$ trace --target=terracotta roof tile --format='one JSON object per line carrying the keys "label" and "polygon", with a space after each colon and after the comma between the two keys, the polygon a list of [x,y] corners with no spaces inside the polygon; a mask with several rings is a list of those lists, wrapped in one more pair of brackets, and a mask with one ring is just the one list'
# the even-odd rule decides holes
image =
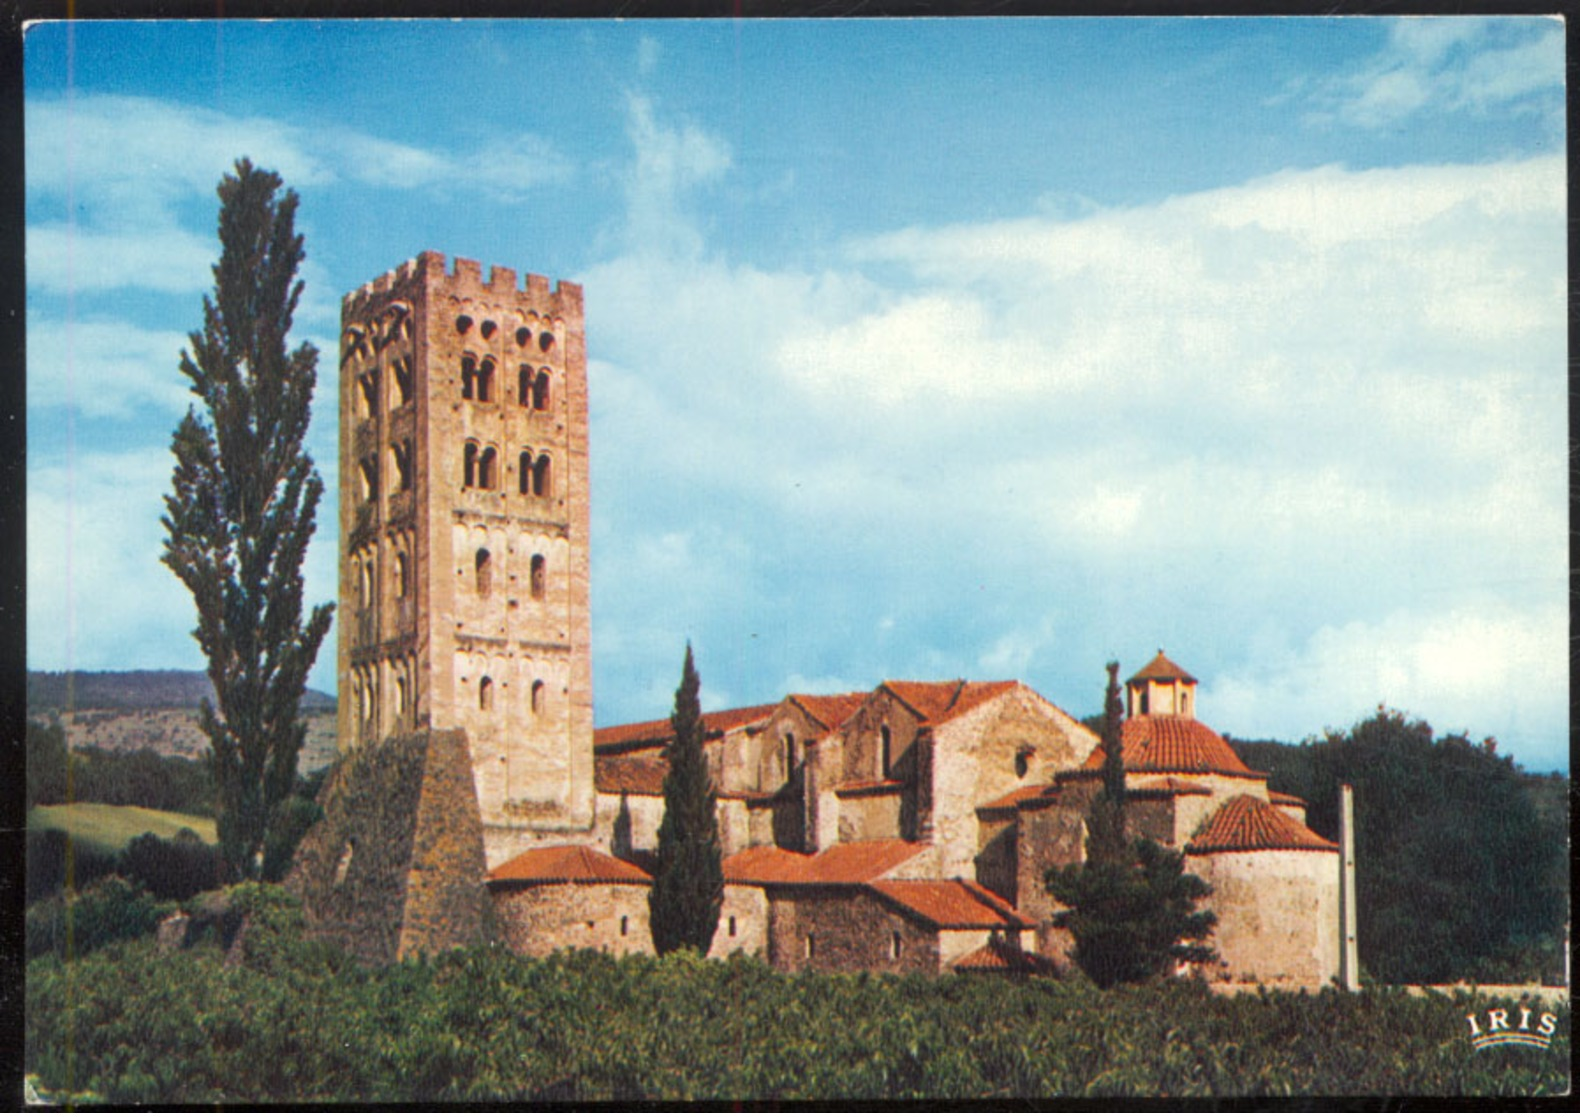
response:
{"label": "terracotta roof tile", "polygon": [[774,846],[756,846],[744,850],[723,859],[723,869],[726,882],[751,884],[809,883],[812,872],[813,856]]}
{"label": "terracotta roof tile", "polygon": [[594,756],[596,792],[608,794],[663,795],[663,783],[668,771],[668,761],[660,755],[615,756]]}
{"label": "terracotta roof tile", "polygon": [[950,967],[958,972],[984,972],[1053,974],[1057,972],[1057,967],[1053,960],[1041,955],[1025,951],[1018,946],[1002,938],[994,937],[986,944],[956,960]]}
{"label": "terracotta roof tile", "polygon": [[[1258,775],[1243,763],[1227,742],[1209,727],[1193,718],[1175,715],[1141,715],[1125,720],[1122,730],[1122,752],[1126,770],[1134,772],[1189,772],[1247,776]],[[1088,771],[1102,768],[1104,751],[1100,744],[1090,755],[1083,766]]]}
{"label": "terracotta roof tile", "polygon": [[793,694],[788,697],[827,730],[835,729],[851,716],[869,696],[866,692],[845,694],[825,696],[815,695]]}
{"label": "terracotta roof tile", "polygon": [[1307,806],[1307,801],[1292,794],[1269,789],[1269,800],[1276,805]]}
{"label": "terracotta roof tile", "polygon": [[[616,748],[642,744],[663,744],[673,737],[673,729],[669,718],[605,727],[594,732],[594,748]],[[708,736],[714,736],[760,721],[778,707],[776,703],[725,710],[703,714],[704,733]]]}
{"label": "terracotta roof tile", "polygon": [[916,682],[891,680],[883,683],[882,688],[887,689],[929,724],[938,725],[963,715],[985,702],[1015,688],[1019,684],[1014,681],[982,682],[968,682],[964,680],[949,682]]}
{"label": "terracotta roof tile", "polygon": [[1316,834],[1273,804],[1251,795],[1239,795],[1225,802],[1202,826],[1186,847],[1186,853],[1197,854],[1283,850],[1317,850],[1337,852],[1338,846]]}
{"label": "terracotta roof tile", "polygon": [[1033,925],[1005,901],[980,886],[964,880],[937,881],[879,880],[869,883],[869,888],[939,929],[947,930],[992,929],[1016,930]]}
{"label": "terracotta roof tile", "polygon": [[876,879],[893,870],[929,848],[926,844],[894,839],[880,839],[866,841],[837,843],[813,857],[812,879],[819,883],[865,883]]}
{"label": "terracotta roof tile", "polygon": [[1034,799],[1049,798],[1057,795],[1057,786],[1039,784],[1014,789],[1006,794],[977,807],[977,812],[1015,809],[1023,802]]}
{"label": "terracotta roof tile", "polygon": [[1156,656],[1127,681],[1132,682],[1147,680],[1172,681],[1177,680],[1189,683],[1195,683],[1199,681],[1168,658],[1161,649]]}
{"label": "terracotta roof tile", "polygon": [[497,867],[488,874],[488,883],[495,885],[517,884],[596,883],[649,884],[652,877],[637,866],[587,846],[563,845],[527,851]]}

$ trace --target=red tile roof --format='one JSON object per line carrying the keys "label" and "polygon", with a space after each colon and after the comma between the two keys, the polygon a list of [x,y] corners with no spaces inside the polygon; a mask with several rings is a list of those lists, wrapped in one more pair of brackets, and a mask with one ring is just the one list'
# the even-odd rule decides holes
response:
{"label": "red tile roof", "polygon": [[866,841],[838,843],[816,855],[812,869],[816,881],[820,883],[864,883],[874,880],[895,869],[929,848],[926,844],[894,839],[880,839]]}
{"label": "red tile roof", "polygon": [[906,785],[897,779],[874,779],[852,780],[839,783],[833,789],[835,794],[842,797],[865,796],[893,794],[903,791]]}
{"label": "red tile roof", "polygon": [[1057,786],[1039,784],[1014,789],[1006,794],[976,807],[978,812],[1014,809],[1024,802],[1035,799],[1050,798],[1057,795]]}
{"label": "red tile roof", "polygon": [[958,879],[947,881],[876,880],[867,885],[873,891],[940,930],[1003,929],[1017,930],[1033,924],[1005,901],[977,884]]}
{"label": "red tile roof", "polygon": [[[634,745],[667,743],[673,736],[673,729],[669,718],[605,727],[594,732],[594,747],[615,749]],[[760,721],[778,707],[774,704],[745,707],[703,714],[704,735],[712,737]]]}
{"label": "red tile roof", "polygon": [[865,692],[826,696],[793,694],[788,698],[798,705],[812,718],[827,730],[835,729],[852,715],[861,706],[869,695]]}
{"label": "red tile roof", "polygon": [[[1209,727],[1193,718],[1175,715],[1141,715],[1125,720],[1122,730],[1122,751],[1125,769],[1134,772],[1171,772],[1214,773],[1239,776],[1255,776],[1259,774],[1246,767],[1227,742]],[[1090,755],[1083,766],[1087,770],[1101,769],[1105,753],[1100,744]]]}
{"label": "red tile roof", "polygon": [[1274,791],[1269,789],[1269,800],[1276,805],[1288,805],[1304,807],[1308,804],[1304,799],[1289,793]]}
{"label": "red tile roof", "polygon": [[1154,658],[1127,681],[1132,682],[1147,680],[1170,681],[1181,681],[1194,684],[1199,681],[1172,661],[1160,650]]}
{"label": "red tile roof", "polygon": [[595,755],[595,790],[601,793],[657,796],[663,794],[663,783],[668,771],[667,759],[655,752],[644,755],[619,755],[607,756]]}
{"label": "red tile roof", "polygon": [[807,883],[811,879],[813,856],[774,846],[759,846],[746,849],[723,859],[724,880],[729,883],[761,884]]}
{"label": "red tile roof", "polygon": [[1057,966],[1050,958],[1023,950],[1018,946],[1002,938],[994,937],[988,943],[956,960],[950,967],[958,972],[984,972],[1052,974],[1057,973]]}
{"label": "red tile roof", "polygon": [[1186,847],[1186,853],[1197,854],[1283,850],[1316,850],[1337,852],[1338,846],[1316,834],[1273,804],[1251,795],[1239,795],[1225,802],[1202,826]]}
{"label": "red tile roof", "polygon": [[887,689],[928,724],[938,725],[960,716],[989,700],[1014,689],[1018,684],[1014,681],[984,682],[970,682],[958,680],[951,682],[931,682],[887,681],[882,684],[882,689]]}
{"label": "red tile roof", "polygon": [[531,885],[566,883],[589,884],[597,883],[650,884],[651,876],[636,866],[589,847],[576,845],[562,845],[527,851],[497,867],[489,873],[487,878],[490,884],[522,884]]}

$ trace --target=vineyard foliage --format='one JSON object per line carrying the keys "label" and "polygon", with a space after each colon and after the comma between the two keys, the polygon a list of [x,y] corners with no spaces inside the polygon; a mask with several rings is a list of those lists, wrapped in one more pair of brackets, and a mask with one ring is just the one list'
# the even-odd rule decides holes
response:
{"label": "vineyard foliage", "polygon": [[1570,1011],[1560,1011],[1552,1048],[1472,1049],[1466,1016],[1490,1007],[1485,998],[1412,997],[1396,991],[1218,996],[1191,982],[1100,990],[1084,980],[1010,982],[997,978],[783,974],[755,960],[704,961],[685,951],[661,959],[564,952],[536,961],[488,947],[369,970],[299,936],[300,919],[277,889],[251,885],[235,902],[250,914],[239,960],[228,965],[218,946],[161,955],[149,940],[114,944],[69,965],[53,957],[34,961],[28,971],[26,1065],[45,1089],[131,1105],[666,1101],[836,1099],[1002,1099],[1056,1096],[1549,1095],[1567,1090]]}

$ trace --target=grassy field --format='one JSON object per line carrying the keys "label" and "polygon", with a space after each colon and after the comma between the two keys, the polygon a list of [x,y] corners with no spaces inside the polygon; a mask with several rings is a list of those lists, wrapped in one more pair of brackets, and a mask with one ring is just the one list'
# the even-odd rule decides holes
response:
{"label": "grassy field", "polygon": [[215,820],[209,818],[131,806],[114,806],[97,803],[76,804],[36,807],[28,812],[27,825],[30,830],[58,829],[66,831],[78,842],[97,847],[107,853],[117,852],[133,839],[149,831],[164,839],[171,839],[184,827],[195,831],[204,842],[214,844],[217,840]]}

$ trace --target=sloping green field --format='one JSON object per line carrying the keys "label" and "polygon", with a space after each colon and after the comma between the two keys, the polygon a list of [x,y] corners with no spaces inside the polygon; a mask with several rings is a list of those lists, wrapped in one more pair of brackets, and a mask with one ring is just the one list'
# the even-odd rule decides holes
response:
{"label": "sloping green field", "polygon": [[133,839],[149,831],[164,839],[172,839],[183,827],[193,829],[205,843],[213,844],[217,842],[216,823],[210,818],[131,806],[115,806],[98,803],[73,804],[35,807],[28,812],[27,825],[30,830],[57,829],[67,831],[77,842],[98,847],[108,853],[117,852]]}

